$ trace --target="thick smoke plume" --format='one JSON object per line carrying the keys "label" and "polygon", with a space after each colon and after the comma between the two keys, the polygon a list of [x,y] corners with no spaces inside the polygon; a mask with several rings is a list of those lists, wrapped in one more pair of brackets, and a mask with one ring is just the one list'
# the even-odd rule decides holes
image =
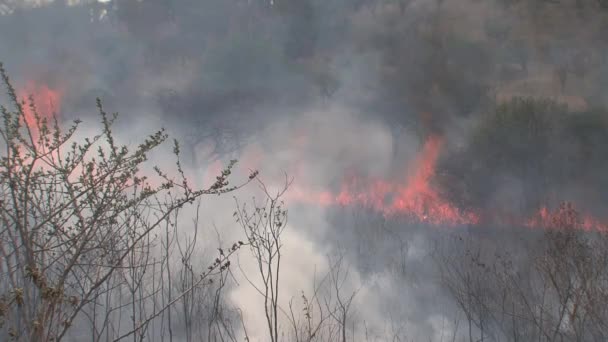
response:
{"label": "thick smoke plume", "polygon": [[[21,99],[33,95],[38,112],[50,119],[95,121],[95,97],[121,118],[116,134],[126,144],[162,126],[180,140],[185,171],[196,185],[210,185],[231,159],[239,159],[234,176],[245,177],[254,169],[273,194],[292,178],[284,199],[290,215],[283,239],[284,254],[279,305],[286,312],[292,304],[299,312],[315,290],[333,300],[353,300],[345,322],[331,315],[329,319],[347,327],[348,340],[365,341],[404,340],[577,340],[601,340],[608,331],[599,322],[606,313],[587,303],[584,309],[571,309],[592,297],[601,299],[608,291],[577,290],[566,299],[559,289],[540,301],[553,313],[559,305],[569,311],[569,319],[536,323],[537,313],[521,304],[537,305],[541,278],[559,273],[559,286],[580,269],[578,260],[596,260],[593,256],[577,254],[572,244],[599,247],[608,226],[608,158],[608,116],[605,89],[608,84],[608,12],[605,1],[459,0],[273,0],[158,0],[58,1],[0,2],[0,60],[8,67]],[[246,329],[239,328],[235,336],[261,342],[268,339],[256,262],[245,250],[234,263],[225,306],[239,309]],[[233,217],[235,200],[223,197],[200,210],[205,226],[201,239],[207,247],[244,238]],[[239,203],[261,196],[260,189],[252,185],[235,194]],[[159,165],[167,162],[170,151],[149,157]],[[333,290],[330,274],[339,274],[340,295]],[[289,315],[281,315],[280,328],[290,332]],[[568,266],[560,266],[555,250],[563,249]],[[563,245],[546,237],[563,234],[569,244]],[[605,275],[582,277],[592,284]],[[33,112],[26,107],[26,120],[35,121]],[[495,298],[505,298],[501,314]],[[527,284],[515,283],[515,277],[525,277]]]}

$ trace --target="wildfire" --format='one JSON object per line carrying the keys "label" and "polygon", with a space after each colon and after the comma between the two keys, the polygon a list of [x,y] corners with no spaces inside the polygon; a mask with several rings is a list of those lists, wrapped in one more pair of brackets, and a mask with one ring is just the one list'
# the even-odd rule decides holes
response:
{"label": "wildfire", "polygon": [[[372,209],[387,216],[400,217],[416,222],[440,226],[495,224],[507,222],[511,225],[517,225],[533,228],[551,229],[564,227],[590,231],[608,231],[608,225],[590,215],[582,214],[575,210],[571,203],[564,203],[558,208],[554,210],[544,207],[531,217],[527,218],[504,217],[495,213],[482,213],[478,210],[463,210],[446,199],[433,187],[432,182],[443,141],[438,135],[431,135],[424,144],[419,155],[400,181],[377,179],[370,179],[352,175],[343,180],[337,192],[325,189],[317,190],[294,183],[288,192],[286,199],[290,201],[321,206],[360,206]],[[33,96],[36,111],[40,118],[49,121],[60,110],[62,92],[47,85],[30,81],[17,92],[25,103],[23,107],[24,119],[36,141],[39,136],[39,129],[28,96]],[[241,161],[247,169],[256,169],[261,163],[263,152],[258,148],[249,151]],[[210,184],[223,168],[222,163],[218,159],[208,168],[203,180],[205,184]],[[300,132],[293,143],[293,149],[299,150],[307,143],[306,134]],[[299,173],[296,162],[295,176]]]}
{"label": "wildfire", "polygon": [[414,167],[403,183],[380,180],[367,180],[352,176],[342,182],[339,192],[324,191],[315,191],[302,187],[296,186],[290,189],[288,199],[297,202],[325,206],[353,206],[357,205],[375,210],[387,216],[403,217],[415,222],[426,223],[431,225],[444,226],[494,224],[503,225],[507,222],[512,225],[546,229],[568,228],[592,231],[608,231],[608,225],[589,215],[584,215],[575,210],[572,203],[565,202],[560,207],[553,211],[545,207],[541,208],[538,213],[529,218],[516,218],[487,213],[480,215],[480,211],[464,211],[445,199],[441,195],[431,184],[442,143],[441,138],[432,135],[425,143],[419,156],[413,163]]}
{"label": "wildfire", "polygon": [[50,120],[55,114],[59,112],[61,105],[61,91],[54,89],[52,89],[46,85],[35,83],[30,81],[17,93],[23,96],[23,101],[25,104],[23,107],[25,121],[32,133],[34,140],[37,140],[39,134],[34,112],[30,105],[29,96],[33,96],[36,111],[42,121],[45,117],[50,123]]}
{"label": "wildfire", "polygon": [[581,214],[575,209],[573,204],[569,202],[564,202],[559,207],[552,211],[546,207],[542,207],[533,217],[525,221],[524,225],[530,228],[537,228],[552,229],[559,228],[574,229],[590,231],[597,231],[608,232],[608,225],[599,221],[590,215]]}
{"label": "wildfire", "polygon": [[397,216],[406,217],[412,220],[437,225],[454,225],[475,224],[479,223],[479,218],[475,213],[463,211],[442,198],[430,183],[435,173],[435,167],[439,154],[442,141],[438,136],[431,136],[425,144],[419,158],[414,162],[415,167],[403,183],[380,180],[367,181],[356,177],[351,177],[344,181],[339,192],[335,194],[328,191],[314,192],[297,187],[290,193],[290,199],[301,202],[314,203],[325,206],[334,205],[348,206],[355,205],[360,205],[371,208],[388,216]]}

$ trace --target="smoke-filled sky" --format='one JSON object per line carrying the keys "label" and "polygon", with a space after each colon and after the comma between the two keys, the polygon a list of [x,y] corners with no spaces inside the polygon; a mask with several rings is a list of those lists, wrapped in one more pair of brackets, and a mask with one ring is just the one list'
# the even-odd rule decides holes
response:
{"label": "smoke-filled sky", "polygon": [[[572,201],[585,216],[585,229],[606,230],[608,128],[605,107],[608,81],[608,12],[601,1],[463,0],[200,0],[0,1],[0,57],[21,95],[34,94],[41,112],[56,111],[60,120],[84,119],[85,125],[97,123],[95,98],[99,96],[108,112],[120,112],[117,134],[122,141],[137,143],[148,133],[165,126],[182,144],[187,169],[195,184],[204,185],[230,158],[240,159],[236,179],[257,168],[266,184],[280,186],[285,173],[294,180],[286,197],[291,216],[284,240],[285,260],[281,304],[313,290],[314,275],[328,271],[331,259],[342,253],[350,273],[344,291],[357,291],[352,320],[358,341],[369,333],[375,341],[394,334],[409,340],[441,340],[466,334],[457,324],[464,317],[437,278],[436,251],[452,253],[447,233],[497,229],[496,238],[517,246],[519,239],[504,232],[504,225],[538,228],[552,225],[544,218],[560,201]],[[230,301],[243,310],[251,340],[265,340],[258,294],[242,280],[231,288]],[[209,199],[204,211],[210,234],[213,224],[226,230],[224,241],[240,238],[232,217],[233,199]],[[519,96],[549,99],[568,107],[519,104],[537,116],[509,116],[513,110],[499,105]],[[235,195],[244,201],[257,191],[255,186]],[[244,270],[253,270],[245,254],[241,256]],[[154,160],[165,164],[169,157],[159,154]]]}

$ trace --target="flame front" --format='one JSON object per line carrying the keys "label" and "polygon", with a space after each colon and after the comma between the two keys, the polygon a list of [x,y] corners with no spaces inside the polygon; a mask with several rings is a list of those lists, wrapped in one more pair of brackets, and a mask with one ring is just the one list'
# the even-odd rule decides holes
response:
{"label": "flame front", "polygon": [[[502,222],[533,228],[550,229],[564,227],[593,231],[608,231],[608,225],[590,215],[578,213],[571,203],[565,203],[553,211],[546,207],[541,207],[536,214],[528,218],[505,218],[498,215],[477,210],[463,210],[443,197],[431,184],[434,176],[443,141],[440,136],[430,135],[418,156],[414,161],[411,168],[405,172],[401,182],[379,179],[369,179],[357,176],[345,177],[338,191],[322,190],[317,191],[297,183],[292,185],[286,199],[290,201],[321,206],[359,206],[369,208],[388,216],[405,218],[413,222],[426,223],[431,225],[444,226],[495,224]],[[40,134],[34,112],[27,97],[32,96],[34,100],[36,111],[40,118],[48,121],[60,110],[62,92],[46,85],[30,81],[18,93],[23,99],[24,120],[36,141]],[[253,149],[242,160],[247,168],[254,169],[260,164],[262,151]],[[206,184],[223,168],[218,159],[210,168],[205,176]],[[300,135],[296,142],[297,147],[305,146],[304,135]],[[494,218],[493,222],[488,222],[489,218]]]}
{"label": "flame front", "polygon": [[344,181],[339,192],[335,194],[329,191],[313,192],[297,187],[291,191],[290,199],[294,201],[323,205],[323,206],[336,205],[346,206],[359,205],[371,208],[388,216],[396,216],[405,217],[415,221],[438,225],[456,225],[475,224],[479,223],[479,217],[474,213],[461,210],[441,197],[439,193],[431,186],[430,182],[435,174],[435,168],[443,140],[436,136],[431,136],[426,142],[419,157],[414,164],[414,168],[403,183],[380,180],[364,180],[357,177],[351,177]]}
{"label": "flame front", "polygon": [[558,229],[558,228],[573,229],[591,231],[597,231],[608,232],[608,224],[602,222],[588,214],[581,213],[577,211],[572,203],[568,202],[564,202],[559,207],[552,211],[548,208],[544,206],[532,217],[528,219],[524,222],[524,226],[531,228]]}
{"label": "flame front", "polygon": [[35,114],[31,106],[30,96],[33,98],[36,111],[41,120],[46,119],[48,123],[59,111],[61,106],[61,91],[56,89],[52,89],[48,86],[44,84],[40,84],[30,81],[23,88],[18,91],[18,94],[23,97],[23,109],[25,122],[28,126],[33,136],[34,140],[37,140],[39,136],[39,129],[35,118]]}
{"label": "flame front", "polygon": [[339,192],[306,190],[309,188],[296,186],[290,189],[289,199],[296,202],[324,206],[360,206],[373,209],[387,216],[406,218],[413,222],[425,223],[438,226],[481,225],[504,225],[506,221],[511,225],[532,228],[552,229],[567,228],[594,231],[608,231],[608,224],[604,223],[591,215],[577,212],[572,203],[565,202],[558,208],[553,211],[546,207],[542,207],[533,217],[503,217],[496,213],[485,213],[481,215],[481,210],[462,210],[446,199],[432,186],[431,182],[435,174],[435,169],[442,145],[442,138],[432,135],[425,143],[419,156],[413,163],[414,167],[410,174],[403,183],[380,180],[367,180],[357,177],[350,177],[343,182]]}

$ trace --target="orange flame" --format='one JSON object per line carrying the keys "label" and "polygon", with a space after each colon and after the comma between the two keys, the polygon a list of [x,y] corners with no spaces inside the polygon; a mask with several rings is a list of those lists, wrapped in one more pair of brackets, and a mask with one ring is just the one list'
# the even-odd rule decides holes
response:
{"label": "orange flame", "polygon": [[415,221],[438,225],[454,225],[475,224],[479,222],[479,218],[475,213],[463,211],[442,198],[430,183],[435,172],[435,167],[439,154],[442,141],[438,136],[431,136],[424,145],[420,156],[414,164],[415,168],[404,184],[379,180],[368,182],[363,181],[357,177],[353,177],[344,182],[339,193],[335,194],[328,191],[323,191],[316,193],[299,188],[293,188],[289,198],[300,202],[315,203],[323,206],[334,205],[348,206],[353,205],[361,205],[379,211],[388,216],[399,216],[406,217]]}
{"label": "orange flame", "polygon": [[424,222],[428,222],[434,224],[473,224],[478,223],[478,216],[472,213],[463,212],[442,198],[434,188],[429,184],[435,173],[435,167],[439,154],[442,140],[435,136],[431,136],[424,146],[420,160],[415,164],[419,166],[415,171],[405,187],[399,189],[397,197],[391,209],[400,213],[407,213]]}
{"label": "orange flame", "polygon": [[524,225],[530,228],[559,229],[574,229],[590,231],[595,231],[608,232],[608,224],[603,223],[589,214],[583,214],[577,211],[572,203],[568,202],[564,202],[557,208],[553,211],[550,211],[545,205],[531,218],[525,221]]}
{"label": "orange flame", "polygon": [[436,136],[431,136],[426,142],[418,158],[414,163],[414,168],[404,183],[391,182],[380,180],[367,181],[357,177],[350,177],[343,182],[339,192],[335,193],[330,191],[315,191],[302,187],[292,187],[288,193],[288,199],[298,202],[323,206],[351,206],[358,205],[369,208],[382,213],[386,216],[395,216],[404,217],[412,221],[437,225],[448,226],[490,224],[524,226],[529,228],[558,229],[566,228],[593,231],[601,231],[608,232],[608,224],[604,223],[590,215],[584,215],[575,210],[573,204],[565,202],[559,208],[552,212],[546,207],[541,208],[533,217],[529,218],[506,217],[496,213],[486,213],[482,216],[480,211],[463,211],[442,197],[438,191],[432,186],[431,181],[435,174],[436,163],[439,157],[442,140]]}
{"label": "orange flame", "polygon": [[23,107],[25,122],[31,130],[34,140],[37,140],[39,136],[38,127],[36,122],[35,115],[30,105],[29,96],[31,95],[33,98],[36,110],[41,120],[46,118],[49,123],[53,116],[60,111],[62,92],[56,89],[52,89],[46,85],[42,84],[38,84],[30,81],[17,93],[22,94],[24,102],[26,103]]}

